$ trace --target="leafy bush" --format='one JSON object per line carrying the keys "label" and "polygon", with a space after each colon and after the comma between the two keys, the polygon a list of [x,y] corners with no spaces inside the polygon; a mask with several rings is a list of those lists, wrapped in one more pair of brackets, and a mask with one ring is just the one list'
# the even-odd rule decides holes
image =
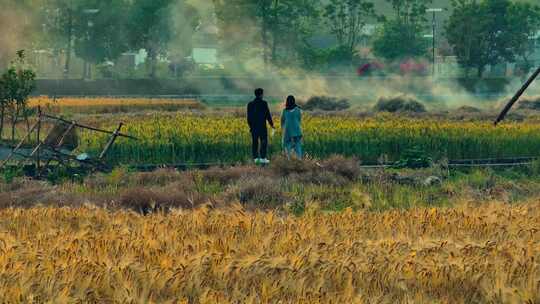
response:
{"label": "leafy bush", "polygon": [[327,111],[338,111],[345,110],[350,108],[350,104],[348,100],[343,98],[339,99],[335,97],[321,96],[313,96],[303,105],[303,109],[310,111],[316,110]]}
{"label": "leafy bush", "polygon": [[30,113],[28,107],[28,98],[35,87],[35,81],[36,75],[34,71],[27,65],[24,51],[22,50],[17,52],[17,58],[0,77],[0,141],[3,137],[3,131],[5,118],[10,117],[11,131],[11,140],[15,140],[15,133],[16,125],[21,118],[25,119],[28,127],[28,117]]}
{"label": "leafy bush", "polygon": [[479,169],[474,171],[466,177],[466,184],[472,188],[476,190],[481,190],[485,191],[496,186],[497,182],[497,177],[491,169]]}
{"label": "leafy bush", "polygon": [[430,167],[433,163],[432,158],[422,149],[418,147],[412,147],[414,148],[406,149],[402,154],[400,160],[395,163],[392,167],[399,168],[414,168],[412,169],[425,168]]}
{"label": "leafy bush", "polygon": [[378,101],[374,108],[375,112],[388,112],[392,113],[401,112],[407,112],[422,113],[427,111],[424,105],[412,97],[403,95],[391,97],[381,97]]}

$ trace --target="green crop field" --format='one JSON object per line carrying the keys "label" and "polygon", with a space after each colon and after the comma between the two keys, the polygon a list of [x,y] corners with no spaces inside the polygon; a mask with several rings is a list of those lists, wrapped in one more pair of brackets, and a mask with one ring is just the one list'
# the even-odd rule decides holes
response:
{"label": "green crop field", "polygon": [[[318,158],[323,158],[333,154],[356,157],[367,162],[375,162],[383,157],[391,161],[398,160],[403,153],[411,149],[418,150],[435,159],[503,158],[536,156],[540,150],[540,123],[533,121],[524,123],[516,122],[509,122],[495,128],[489,121],[466,122],[431,118],[406,118],[389,115],[381,115],[365,118],[353,116],[306,116],[304,121],[305,149],[308,154]],[[244,162],[249,158],[250,138],[244,118],[231,115],[207,115],[203,116],[191,114],[155,115],[130,117],[125,132],[138,137],[138,141],[122,139],[117,142],[109,154],[109,158],[113,163],[136,164],[190,163],[199,162]],[[82,134],[82,149],[97,152],[109,137],[92,134]],[[281,150],[281,141],[279,132],[270,140],[271,151],[274,155]],[[101,123],[105,127],[113,128],[113,124]]]}

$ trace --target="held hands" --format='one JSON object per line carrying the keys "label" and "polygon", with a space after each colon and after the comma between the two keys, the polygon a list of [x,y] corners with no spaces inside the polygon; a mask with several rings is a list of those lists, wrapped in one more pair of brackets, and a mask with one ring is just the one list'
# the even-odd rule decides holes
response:
{"label": "held hands", "polygon": [[270,137],[273,137],[274,136],[276,131],[275,128],[271,128],[270,133]]}

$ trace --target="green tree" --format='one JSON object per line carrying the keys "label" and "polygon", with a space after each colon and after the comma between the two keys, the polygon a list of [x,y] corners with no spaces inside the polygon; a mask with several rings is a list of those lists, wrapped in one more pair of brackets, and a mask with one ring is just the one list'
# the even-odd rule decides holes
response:
{"label": "green tree", "polygon": [[215,9],[218,22],[220,41],[222,45],[222,50],[226,53],[232,55],[237,59],[243,55],[248,57],[256,53],[260,54],[265,64],[271,63],[275,65],[290,64],[292,60],[297,59],[306,48],[308,38],[316,28],[320,5],[319,0],[214,0]]}
{"label": "green tree", "polygon": [[385,0],[390,3],[395,13],[395,18],[404,24],[415,24],[420,25],[426,22],[426,11],[429,5],[433,0]]}
{"label": "green tree", "polygon": [[348,0],[344,1],[338,0],[331,0],[325,7],[324,15],[332,33],[335,35],[339,44],[339,48],[346,53],[351,60],[361,37],[361,32],[366,23],[369,18],[375,18],[376,16],[373,3],[362,0]]}
{"label": "green tree", "polygon": [[201,16],[197,9],[193,6],[183,1],[177,1],[173,11],[173,17],[172,28],[173,36],[169,44],[169,55],[179,58],[185,57],[191,54],[193,47],[193,35],[197,30],[201,23]]}
{"label": "green tree", "polygon": [[174,34],[173,30],[174,26],[173,21],[175,0],[134,0],[130,14],[129,33],[130,45],[132,49],[145,49],[148,55],[148,62],[149,76],[155,79],[157,70],[158,56],[163,56],[167,54],[168,46]]}
{"label": "green tree", "polygon": [[288,65],[299,56],[301,56],[304,49],[308,46],[307,39],[314,33],[314,29],[318,26],[319,9],[320,3],[316,0],[273,0],[268,13],[270,17],[266,18],[261,17],[261,22],[269,22],[265,27],[270,32],[270,40],[264,44],[265,48],[269,50],[271,60],[274,65]]}
{"label": "green tree", "polygon": [[126,0],[86,0],[83,6],[76,11],[76,17],[74,20],[74,46],[75,54],[85,61],[83,77],[90,78],[90,67],[88,63],[98,64],[107,61],[115,61],[121,54],[129,49],[129,44],[126,36],[128,16],[126,8],[128,3]]}
{"label": "green tree", "polygon": [[0,77],[0,140],[3,136],[3,130],[6,113],[11,119],[11,139],[15,140],[15,131],[16,125],[21,117],[22,117],[26,120],[28,129],[28,113],[27,102],[29,96],[35,87],[35,72],[26,64],[24,51],[18,51],[16,60],[12,62],[10,66]]}
{"label": "green tree", "polygon": [[33,49],[37,40],[39,34],[41,34],[41,26],[37,17],[42,8],[42,0],[0,0],[0,69],[4,69],[9,67],[11,61],[15,58],[14,55],[20,49]]}
{"label": "green tree", "polygon": [[534,6],[528,3],[516,3],[510,6],[508,14],[508,22],[511,33],[509,36],[512,40],[510,44],[515,57],[521,59],[520,66],[525,73],[529,73],[533,66],[530,57],[535,51],[535,42],[533,38],[540,30],[540,6]]}
{"label": "green tree", "polygon": [[427,50],[427,41],[423,38],[422,33],[423,27],[416,24],[405,24],[399,20],[389,20],[383,24],[383,27],[377,32],[375,40],[373,44],[373,51],[378,56],[390,60],[395,60],[410,57],[420,57],[425,55]]}
{"label": "green tree", "polygon": [[108,60],[114,60],[127,50],[128,45],[126,35],[127,12],[131,0],[43,0],[42,10],[39,15],[39,21],[43,27],[43,32],[40,43],[42,48],[48,48],[58,55],[64,53],[65,57],[64,68],[64,77],[68,77],[71,67],[72,53],[85,60],[83,78],[88,77],[90,72],[88,63],[98,64]]}
{"label": "green tree", "polygon": [[63,74],[66,79],[69,75],[69,73],[71,66],[71,61],[73,41],[73,36],[74,32],[73,27],[73,22],[75,6],[79,2],[74,0],[45,0],[42,12],[41,12],[40,16],[43,26],[42,47],[51,49],[58,55],[64,52],[65,56],[64,69]]}
{"label": "green tree", "polygon": [[426,25],[426,9],[431,0],[386,0],[392,5],[395,15],[392,19],[386,20],[381,28],[376,35],[373,45],[373,51],[378,56],[389,60],[393,60],[410,57],[417,57],[425,55],[427,50],[427,43],[423,37],[423,32]]}
{"label": "green tree", "polygon": [[539,20],[538,8],[531,5],[515,3],[509,0],[484,0],[480,2],[473,0],[452,0],[454,10],[446,24],[446,36],[461,66],[468,70],[472,68],[476,69],[478,77],[482,77],[485,69],[488,65],[494,65],[504,62],[514,62],[518,56],[527,57],[531,49],[529,37],[538,28]]}
{"label": "green tree", "polygon": [[261,47],[257,40],[259,36],[259,27],[255,13],[256,11],[254,2],[247,0],[213,0],[214,7],[216,14],[218,32],[218,36],[221,52],[233,59],[241,60],[244,58],[251,55],[252,49]]}
{"label": "green tree", "polygon": [[485,37],[485,33],[487,26],[487,22],[481,5],[475,0],[452,0],[453,12],[446,24],[446,37],[454,52],[460,65],[466,69],[468,75],[468,70],[472,68],[476,68],[480,77],[485,67],[489,63],[488,58],[486,55],[489,51],[489,45]]}

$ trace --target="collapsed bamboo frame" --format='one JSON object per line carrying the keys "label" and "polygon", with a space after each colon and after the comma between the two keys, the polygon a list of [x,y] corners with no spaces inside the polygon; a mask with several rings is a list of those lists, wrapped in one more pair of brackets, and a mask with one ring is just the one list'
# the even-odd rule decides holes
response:
{"label": "collapsed bamboo frame", "polygon": [[[102,162],[118,137],[128,138],[134,140],[138,140],[137,138],[120,132],[124,123],[119,123],[118,127],[113,131],[98,128],[82,124],[75,121],[71,121],[51,115],[43,113],[38,106],[38,121],[29,129],[25,135],[10,152],[6,158],[0,164],[0,169],[3,169],[15,155],[19,155],[27,159],[34,159],[38,175],[41,175],[41,162],[42,158],[41,149],[47,150],[50,154],[46,160],[45,168],[49,165],[52,160],[56,160],[62,163],[65,161],[75,161],[84,165],[90,165],[91,168],[100,170],[107,166]],[[60,150],[66,136],[75,128],[87,129],[93,132],[98,132],[111,135],[108,141],[100,153],[98,157],[88,160],[81,160],[71,154],[66,153]],[[70,126],[63,132],[54,145],[50,145],[41,140],[41,124],[46,120],[60,122]],[[37,143],[33,148],[30,154],[26,155],[19,152],[24,143],[29,139],[34,132],[36,132]]]}

